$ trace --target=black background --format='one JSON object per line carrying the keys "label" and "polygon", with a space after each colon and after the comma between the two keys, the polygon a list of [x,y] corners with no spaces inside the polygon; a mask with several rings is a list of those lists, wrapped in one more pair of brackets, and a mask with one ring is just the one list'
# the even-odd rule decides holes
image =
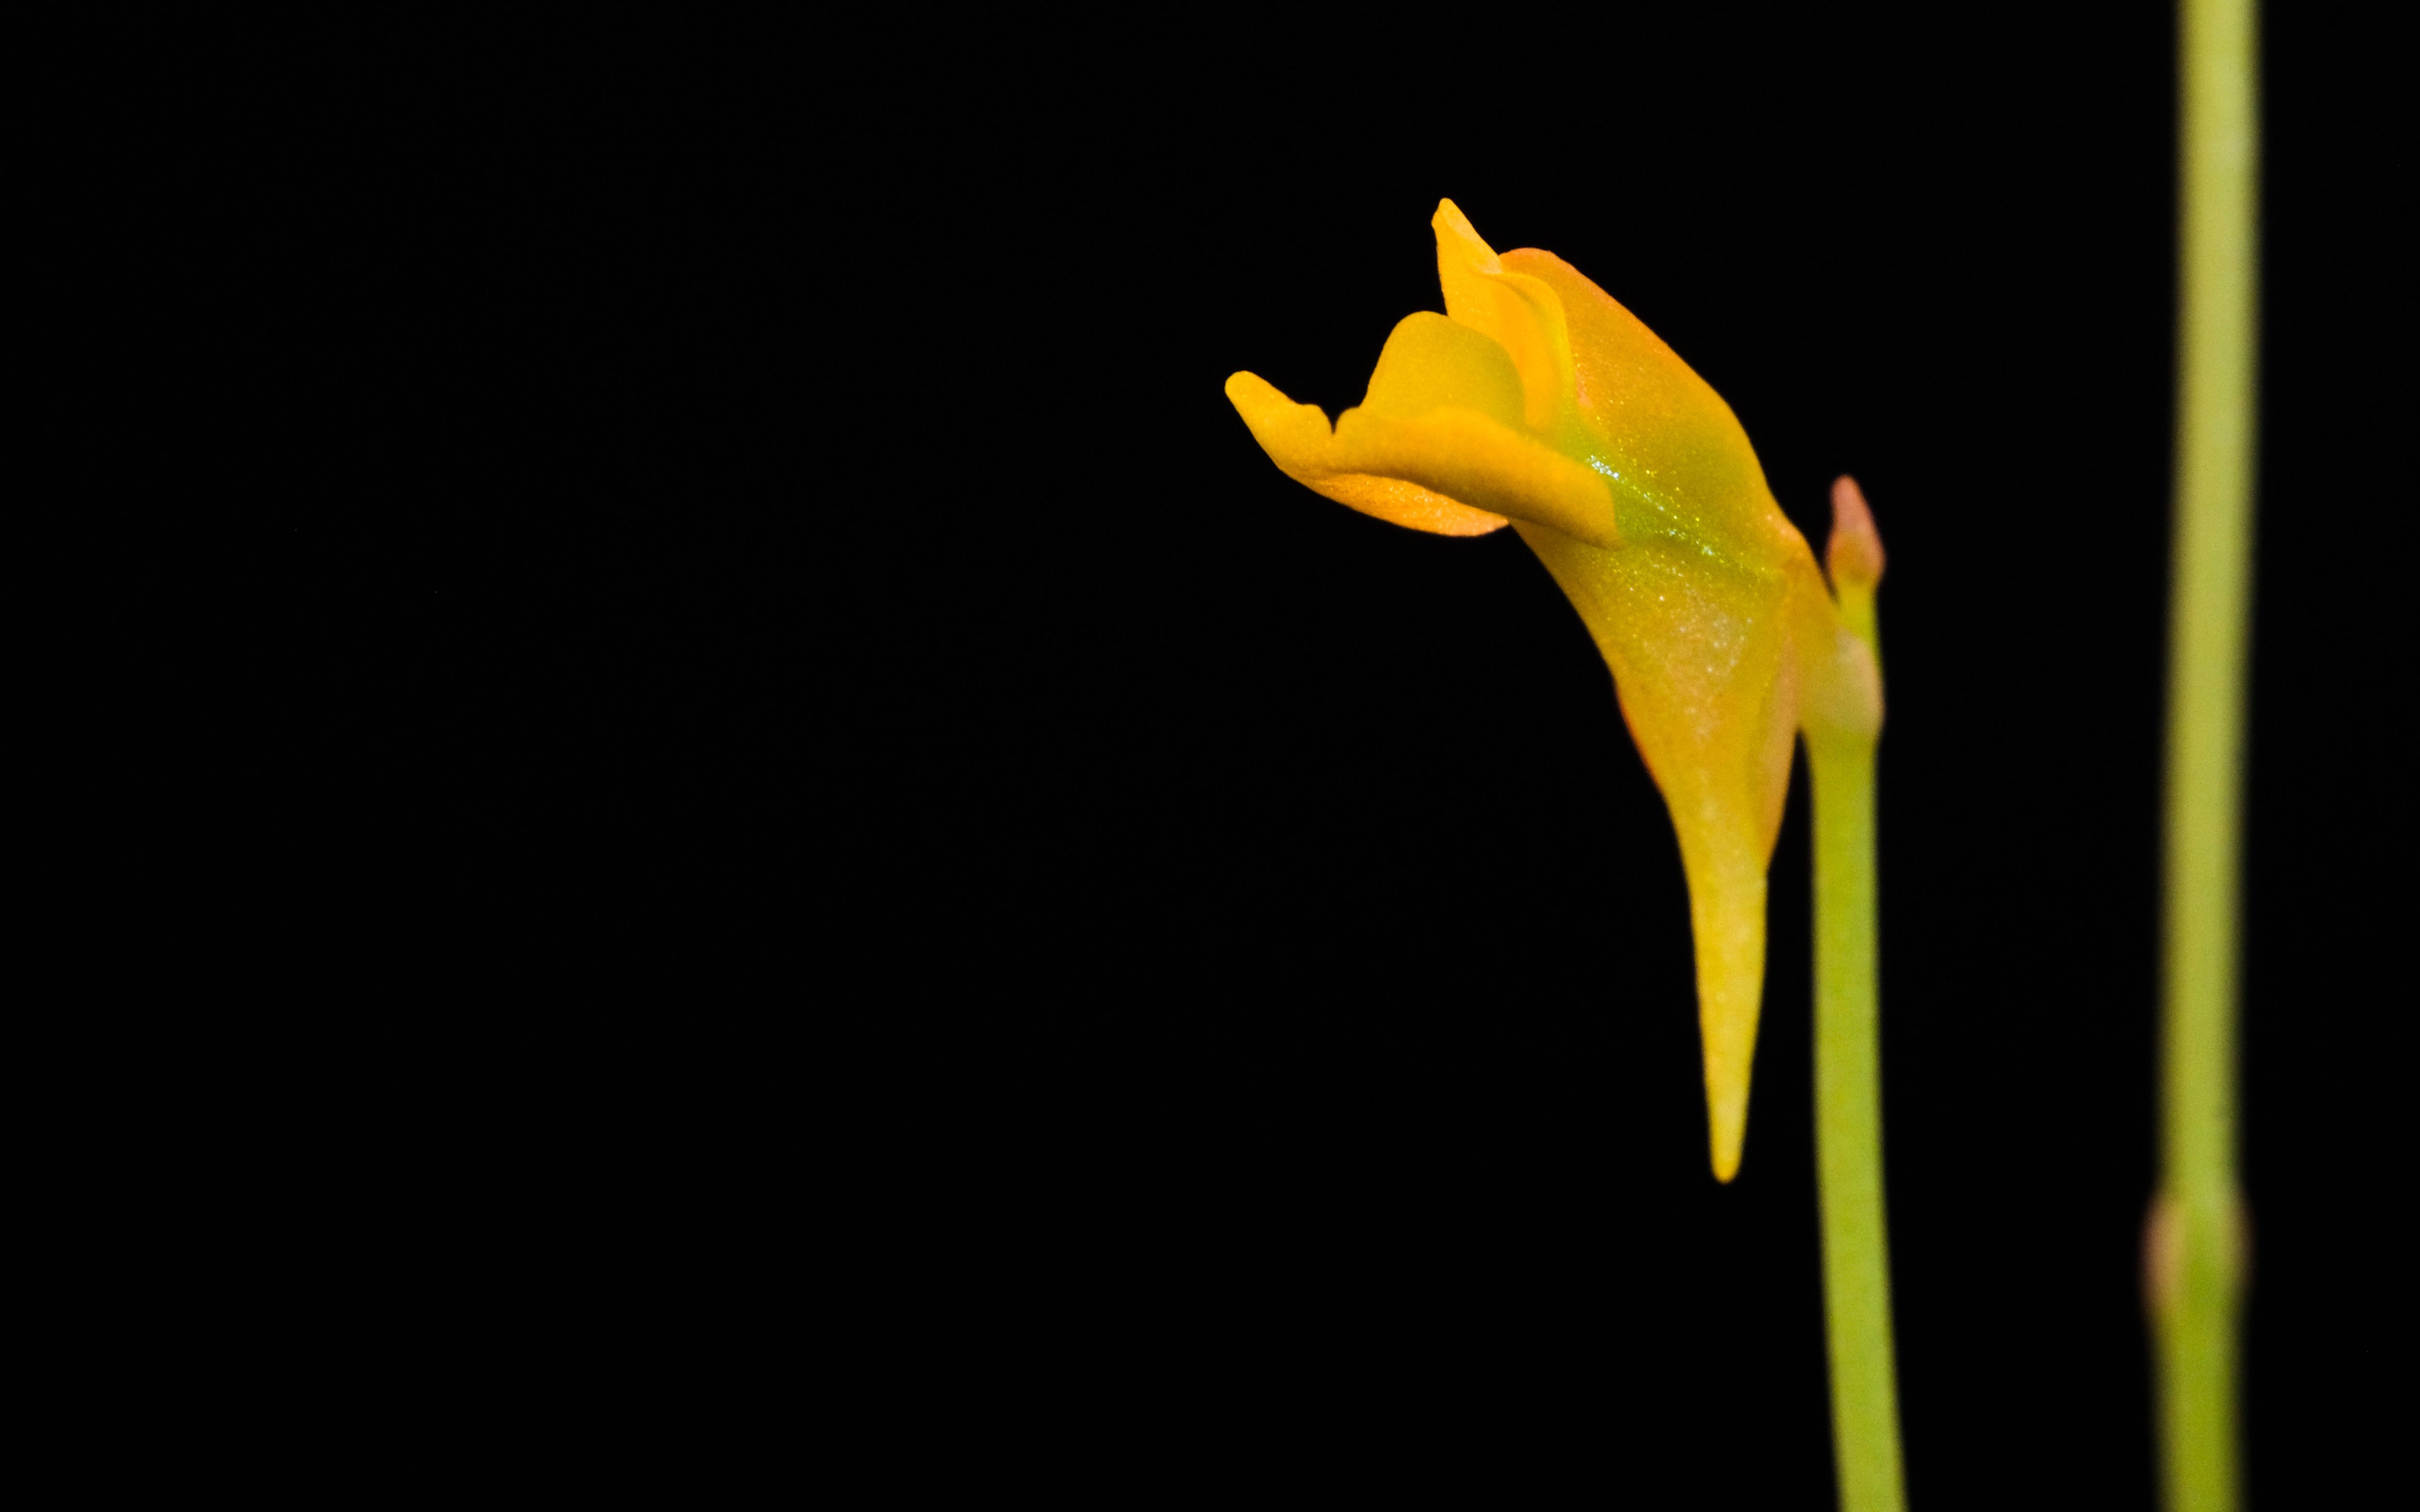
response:
{"label": "black background", "polygon": [[[818,38],[529,38],[443,74],[504,129],[465,135],[440,173],[463,212],[417,244],[473,297],[465,378],[424,418],[502,459],[442,495],[468,566],[437,572],[429,632],[473,676],[451,693],[447,770],[505,794],[507,851],[566,879],[613,1011],[571,1011],[528,1069],[574,1110],[521,1147],[536,1205],[496,1199],[521,1231],[677,1232],[690,1290],[737,1297],[721,1328],[741,1334],[789,1267],[851,1274],[780,1309],[893,1341],[874,1353],[922,1465],[968,1455],[954,1423],[1014,1424],[970,1463],[1016,1485],[1104,1484],[1148,1504],[1211,1488],[1470,1485],[1488,1495],[1822,1506],[1831,1484],[1809,1129],[1808,867],[1803,772],[1774,862],[1767,995],[1744,1172],[1726,1189],[1707,1174],[1684,889],[1668,825],[1575,615],[1511,532],[1466,543],[1400,532],[1318,499],[1271,468],[1218,391],[1242,367],[1333,413],[1355,401],[1394,321],[1439,304],[1428,216],[1450,194],[1496,246],[1553,249],[1640,315],[1732,403],[1785,509],[1821,550],[1833,476],[1861,479],[1888,548],[1882,825],[1885,1123],[1908,1478],[1922,1506],[2151,1505],[2151,1413],[2135,1251],[2154,1172],[2157,877],[2173,321],[2173,26],[2161,7],[2034,7],[2020,19],[1725,13],[1680,25],[1616,7],[1313,27],[1298,16],[899,30],[878,46]],[[2387,1212],[2409,1188],[2387,1156],[2383,1025],[2398,787],[2408,484],[2378,333],[2408,315],[2407,249],[2378,227],[2384,109],[2355,39],[2285,14],[2267,38],[2263,428],[2245,1003],[2244,1164],[2257,1236],[2246,1440],[2257,1504],[2327,1505],[2384,1462],[2385,1407],[2369,1386]]]}

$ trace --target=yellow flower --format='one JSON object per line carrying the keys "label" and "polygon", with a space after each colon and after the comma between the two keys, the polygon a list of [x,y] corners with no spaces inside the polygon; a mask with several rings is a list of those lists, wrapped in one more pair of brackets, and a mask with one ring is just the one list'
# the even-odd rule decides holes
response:
{"label": "yellow flower", "polygon": [[1808,546],[1776,506],[1745,432],[1723,400],[1634,316],[1561,259],[1534,248],[1496,255],[1449,199],[1433,218],[1447,315],[1411,314],[1388,336],[1362,404],[1335,421],[1245,371],[1231,377],[1225,393],[1279,468],[1324,496],[1398,525],[1448,535],[1481,535],[1512,523],[1569,596],[1608,663],[1625,720],[1673,818],[1690,888],[1714,1172],[1729,1181],[1739,1163],[1762,980],[1766,872],[1786,795],[1793,732],[1873,733],[1880,721],[1879,678],[1864,642],[1847,633]]}

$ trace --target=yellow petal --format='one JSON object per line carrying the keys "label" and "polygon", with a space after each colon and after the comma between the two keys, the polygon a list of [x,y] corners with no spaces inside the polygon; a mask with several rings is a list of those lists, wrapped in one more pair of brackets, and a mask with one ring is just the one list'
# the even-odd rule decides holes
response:
{"label": "yellow petal", "polygon": [[1590,471],[1486,416],[1466,409],[1439,409],[1409,421],[1357,409],[1345,411],[1336,424],[1334,453],[1337,471],[1402,479],[1486,512],[1549,527],[1579,539],[1605,546],[1615,545],[1612,501],[1602,481]]}
{"label": "yellow petal", "polygon": [[1524,416],[1528,428],[1543,435],[1554,435],[1570,408],[1574,392],[1573,352],[1561,304],[1554,290],[1539,279],[1509,269],[1450,199],[1442,200],[1433,221],[1447,313],[1453,320],[1490,338],[1508,351],[1521,377],[1525,392]]}
{"label": "yellow petal", "polygon": [[1493,342],[1437,315],[1418,313],[1400,323],[1382,354],[1364,405],[1343,412],[1332,430],[1317,407],[1297,405],[1253,374],[1236,374],[1228,381],[1228,395],[1270,456],[1289,475],[1340,502],[1399,524],[1448,534],[1481,534],[1514,517],[1544,525],[1584,541],[1610,547],[1617,539],[1611,493],[1598,475],[1521,429],[1522,383],[1508,354]]}
{"label": "yellow petal", "polygon": [[1510,522],[1505,517],[1475,508],[1402,478],[1368,475],[1342,467],[1326,413],[1313,405],[1297,405],[1257,375],[1239,371],[1227,381],[1226,393],[1264,450],[1283,472],[1326,497],[1390,523],[1438,534],[1464,536],[1490,533]]}

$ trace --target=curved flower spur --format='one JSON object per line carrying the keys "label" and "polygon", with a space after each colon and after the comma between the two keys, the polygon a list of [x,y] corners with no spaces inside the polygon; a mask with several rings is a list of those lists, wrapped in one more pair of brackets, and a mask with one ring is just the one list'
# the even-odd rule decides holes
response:
{"label": "curved flower spur", "polygon": [[1675,823],[1690,892],[1714,1174],[1728,1182],[1740,1162],[1763,970],[1767,869],[1785,802],[1794,731],[1817,747],[1842,741],[1869,753],[1882,718],[1880,678],[1870,645],[1870,594],[1881,549],[1853,483],[1837,490],[1832,562],[1845,598],[1837,603],[1806,542],[1777,508],[1748,440],[1727,404],[1637,318],[1560,258],[1534,248],[1497,255],[1449,199],[1433,218],[1447,314],[1410,314],[1388,338],[1363,402],[1334,422],[1247,371],[1229,378],[1225,393],[1279,469],[1323,495],[1395,524],[1446,535],[1481,535],[1512,524],[1570,597],[1611,670],[1621,712]]}

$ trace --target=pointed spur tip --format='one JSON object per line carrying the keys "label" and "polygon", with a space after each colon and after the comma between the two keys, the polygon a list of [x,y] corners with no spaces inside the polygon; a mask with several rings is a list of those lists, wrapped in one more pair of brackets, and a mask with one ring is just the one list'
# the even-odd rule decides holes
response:
{"label": "pointed spur tip", "polygon": [[1727,1099],[1711,1106],[1710,1148],[1711,1166],[1715,1180],[1728,1185],[1737,1174],[1742,1161],[1745,1118],[1745,1087],[1735,1105],[1726,1106]]}
{"label": "pointed spur tip", "polygon": [[1715,1180],[1730,1186],[1730,1179],[1740,1173],[1740,1148],[1747,1144],[1747,1080],[1743,1076],[1720,1076],[1706,1087],[1706,1140]]}

